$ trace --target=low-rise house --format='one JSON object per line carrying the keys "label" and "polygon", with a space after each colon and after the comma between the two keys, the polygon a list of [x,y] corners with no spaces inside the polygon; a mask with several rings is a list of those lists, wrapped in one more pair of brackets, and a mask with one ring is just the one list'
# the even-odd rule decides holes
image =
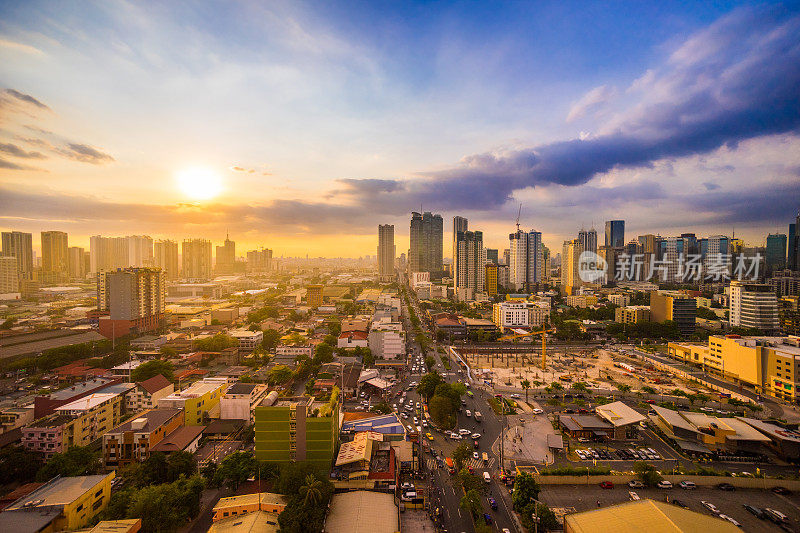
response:
{"label": "low-rise house", "polygon": [[119,468],[131,463],[145,461],[158,443],[168,435],[184,425],[184,414],[182,409],[168,408],[159,408],[144,412],[107,432],[103,437],[102,454],[104,465],[108,468]]}
{"label": "low-rise house", "polygon": [[253,409],[258,405],[268,392],[268,387],[262,384],[237,382],[230,386],[220,401],[221,412],[220,419],[236,419],[243,420],[249,423],[253,423]]}
{"label": "low-rise house", "polygon": [[185,413],[185,425],[202,425],[205,418],[213,418],[218,417],[220,400],[228,387],[228,380],[224,378],[206,378],[201,381],[196,382],[183,391],[176,392],[158,400],[158,407],[164,407],[183,408]]}
{"label": "low-rise house", "polygon": [[160,399],[170,395],[174,392],[174,384],[161,374],[159,374],[146,380],[136,383],[134,388],[126,397],[126,408],[131,411],[137,411],[145,409],[151,409],[155,407]]}
{"label": "low-rise house", "polygon": [[234,496],[221,498],[213,508],[212,519],[215,522],[231,516],[241,516],[253,512],[260,511],[279,514],[284,510],[288,502],[284,495],[272,493],[256,493],[238,496]]}
{"label": "low-rise house", "polygon": [[197,451],[205,430],[207,426],[197,425],[192,426],[180,426],[164,438],[152,448],[153,452],[163,453],[168,455],[175,452],[184,451],[189,453],[193,453]]}

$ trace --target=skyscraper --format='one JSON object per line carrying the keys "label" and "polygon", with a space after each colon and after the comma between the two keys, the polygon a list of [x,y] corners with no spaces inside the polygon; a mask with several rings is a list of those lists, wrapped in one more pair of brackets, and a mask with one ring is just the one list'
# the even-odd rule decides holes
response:
{"label": "skyscraper", "polygon": [[394,280],[395,276],[395,263],[396,251],[394,241],[394,225],[387,224],[378,226],[378,247],[377,251],[378,261],[378,274],[380,282],[390,282]]}
{"label": "skyscraper", "polygon": [[33,263],[32,234],[15,231],[10,232],[2,232],[2,255],[7,256],[15,257],[20,279],[30,279],[33,271]]}
{"label": "skyscraper", "polygon": [[533,230],[527,233],[518,229],[515,233],[509,234],[509,286],[514,290],[531,292],[534,286],[544,280],[543,248],[541,238],[541,233]]}
{"label": "skyscraper", "polygon": [[443,270],[443,220],[441,215],[426,212],[422,214],[413,211],[410,226],[409,272],[427,272],[438,273]]}
{"label": "skyscraper", "polygon": [[85,250],[81,247],[69,247],[68,252],[69,273],[70,277],[77,279],[85,278],[87,273],[85,266]]}
{"label": "skyscraper", "polygon": [[16,293],[19,292],[19,275],[16,257],[10,256],[0,255],[0,294]]}
{"label": "skyscraper", "polygon": [[788,268],[794,271],[800,270],[800,213],[798,213],[795,222],[789,225],[789,232],[787,246],[787,268]]}
{"label": "skyscraper", "polygon": [[128,248],[128,260],[126,266],[137,267],[153,267],[153,239],[149,236],[143,235],[125,236]]}
{"label": "skyscraper", "polygon": [[110,339],[131,333],[140,333],[157,329],[163,320],[165,305],[165,273],[159,269],[145,268],[129,268],[107,272],[97,273],[97,299],[99,311],[109,313],[107,318],[100,317],[99,332]]}
{"label": "skyscraper", "polygon": [[272,265],[273,253],[272,249],[263,249],[248,251],[247,254],[247,263],[246,268],[248,272],[268,272],[272,270]]}
{"label": "skyscraper", "polygon": [[486,253],[486,258],[487,262],[490,262],[495,264],[499,264],[499,258],[498,249],[491,249],[487,248],[485,249]]}
{"label": "skyscraper", "polygon": [[212,245],[209,240],[201,239],[189,239],[182,242],[182,277],[192,279],[207,279],[211,277],[212,249]]}
{"label": "skyscraper", "polygon": [[232,274],[234,270],[235,260],[235,242],[230,240],[227,234],[223,246],[216,246],[216,272],[219,274]]}
{"label": "skyscraper", "polygon": [[625,231],[625,222],[622,220],[605,221],[605,246],[609,247],[620,248],[624,247],[625,243],[624,235]]}
{"label": "skyscraper", "polygon": [[580,244],[583,251],[590,251],[596,254],[597,250],[597,234],[596,229],[592,228],[589,230],[580,229],[578,236],[578,240]]}
{"label": "skyscraper", "polygon": [[582,282],[579,276],[579,259],[582,252],[581,246],[578,239],[564,241],[562,249],[561,268],[562,280],[561,285],[567,295],[573,295],[575,290],[581,286]]}
{"label": "skyscraper", "polygon": [[787,236],[784,234],[768,234],[766,241],[766,267],[772,271],[783,268],[786,264],[787,248]]}
{"label": "skyscraper", "polygon": [[154,266],[161,269],[165,274],[168,279],[177,279],[179,275],[178,246],[177,241],[167,240],[159,240],[154,242]]}
{"label": "skyscraper", "polygon": [[454,220],[453,229],[454,233],[453,256],[453,287],[471,289],[475,293],[484,292],[485,278],[485,266],[486,260],[483,245],[482,231],[469,231],[467,219],[456,216]]}
{"label": "skyscraper", "polygon": [[638,241],[642,251],[642,253],[649,254],[654,254],[656,251],[656,239],[655,235],[651,234],[646,234],[638,237]]}
{"label": "skyscraper", "polygon": [[59,231],[43,231],[41,235],[42,263],[42,271],[55,280],[63,280],[68,276],[69,266],[68,238],[67,233]]}

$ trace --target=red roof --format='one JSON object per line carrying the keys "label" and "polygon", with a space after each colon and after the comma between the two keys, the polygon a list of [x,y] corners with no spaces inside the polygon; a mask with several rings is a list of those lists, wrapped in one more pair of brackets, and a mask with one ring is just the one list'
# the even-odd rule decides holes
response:
{"label": "red roof", "polygon": [[150,394],[153,394],[169,386],[171,383],[168,379],[161,374],[158,374],[148,379],[138,383],[144,390]]}
{"label": "red roof", "polygon": [[350,331],[341,333],[338,339],[359,340],[367,340],[368,336],[367,332],[363,331],[355,330]]}

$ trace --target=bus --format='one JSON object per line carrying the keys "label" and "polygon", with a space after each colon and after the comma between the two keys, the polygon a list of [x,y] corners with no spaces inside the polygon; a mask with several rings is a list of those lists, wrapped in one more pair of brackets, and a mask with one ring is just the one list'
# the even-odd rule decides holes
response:
{"label": "bus", "polygon": [[482,457],[484,465],[484,466],[488,466],[488,462],[489,460],[487,452],[483,452]]}
{"label": "bus", "polygon": [[474,413],[474,417],[477,422],[481,422],[482,420],[482,415],[479,411],[475,411]]}
{"label": "bus", "polygon": [[455,474],[455,469],[453,461],[451,457],[447,457],[445,460],[447,466],[450,474]]}

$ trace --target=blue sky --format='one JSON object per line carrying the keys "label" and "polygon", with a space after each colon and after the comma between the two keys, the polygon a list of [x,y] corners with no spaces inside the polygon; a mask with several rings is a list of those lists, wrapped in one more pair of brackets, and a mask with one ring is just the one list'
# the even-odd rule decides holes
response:
{"label": "blue sky", "polygon": [[[468,217],[472,228],[484,230],[488,244],[502,248],[522,202],[522,226],[544,231],[546,243],[557,249],[583,225],[601,227],[604,219],[626,218],[629,233],[736,233],[759,245],[769,231],[784,231],[800,199],[800,109],[800,9],[797,4],[646,2],[390,3],[382,2],[0,2],[0,161],[0,226],[31,231],[62,229],[79,245],[94,233],[140,233],[177,237],[201,235],[221,240],[227,230],[245,245],[263,244],[289,254],[357,255],[374,252],[376,224],[396,223],[399,250],[406,248],[408,213],[419,208]],[[175,183],[176,172],[197,166],[216,171],[223,183],[223,194],[202,204],[192,203]],[[335,235],[344,235],[352,245],[343,250]]]}

